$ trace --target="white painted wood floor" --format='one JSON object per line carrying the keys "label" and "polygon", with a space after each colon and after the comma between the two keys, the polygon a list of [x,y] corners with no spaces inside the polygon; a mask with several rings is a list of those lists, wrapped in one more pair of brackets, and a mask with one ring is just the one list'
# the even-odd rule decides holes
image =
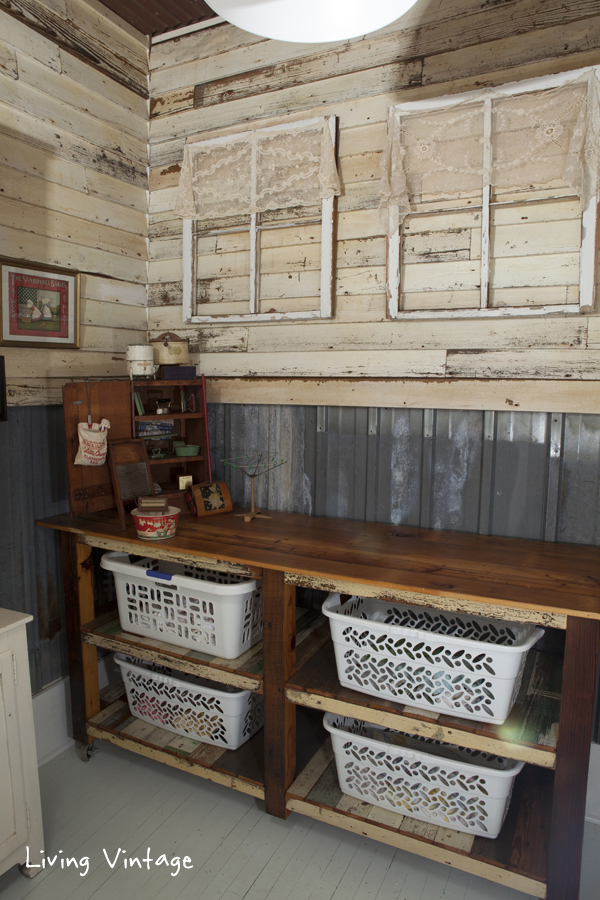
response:
{"label": "white painted wood floor", "polygon": [[[286,822],[265,815],[262,805],[251,798],[99,741],[99,749],[87,764],[80,761],[73,747],[43,766],[40,773],[47,856],[89,858],[89,872],[72,867],[41,870],[36,879],[26,879],[15,867],[0,877],[0,897],[4,900],[164,900],[441,900],[525,900],[527,895],[349,833],[293,813]],[[598,900],[600,877],[600,826],[587,823],[585,839],[581,900]],[[174,876],[172,867],[124,868],[120,862],[111,869],[103,854],[104,848],[112,862],[119,847],[142,860],[149,846],[151,858],[191,856],[193,867]]]}

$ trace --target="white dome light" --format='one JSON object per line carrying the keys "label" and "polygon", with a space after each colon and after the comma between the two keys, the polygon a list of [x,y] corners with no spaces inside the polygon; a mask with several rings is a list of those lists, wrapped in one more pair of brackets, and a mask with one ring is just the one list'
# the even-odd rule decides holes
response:
{"label": "white dome light", "polygon": [[250,33],[277,40],[304,43],[334,42],[364,35],[380,29],[403,16],[418,0],[210,0],[211,8],[229,22]]}

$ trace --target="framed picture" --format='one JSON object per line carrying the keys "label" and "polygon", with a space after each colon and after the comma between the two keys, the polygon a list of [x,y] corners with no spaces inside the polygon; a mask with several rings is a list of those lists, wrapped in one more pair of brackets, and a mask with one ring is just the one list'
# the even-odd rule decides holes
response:
{"label": "framed picture", "polygon": [[3,345],[48,348],[56,347],[77,349],[79,345],[79,273],[55,267],[41,266],[14,260],[0,258],[1,337]]}

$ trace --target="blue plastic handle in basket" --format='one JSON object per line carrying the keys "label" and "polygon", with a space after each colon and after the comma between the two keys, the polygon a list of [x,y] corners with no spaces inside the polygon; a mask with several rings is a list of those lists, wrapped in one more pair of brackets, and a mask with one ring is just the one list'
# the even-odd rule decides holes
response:
{"label": "blue plastic handle in basket", "polygon": [[172,580],[172,575],[158,571],[150,570],[146,570],[146,575],[154,579],[158,578],[166,580]]}

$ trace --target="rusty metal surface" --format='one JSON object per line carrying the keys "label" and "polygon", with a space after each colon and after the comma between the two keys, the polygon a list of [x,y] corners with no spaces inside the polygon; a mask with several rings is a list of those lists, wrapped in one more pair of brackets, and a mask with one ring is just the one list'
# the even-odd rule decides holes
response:
{"label": "rusty metal surface", "polygon": [[226,468],[220,460],[240,452],[261,450],[288,459],[288,464],[256,480],[257,502],[272,508],[303,513],[506,536],[600,545],[600,416],[541,413],[384,409],[210,404],[209,409],[213,471],[228,482],[236,503],[250,503],[250,482],[238,472]]}

